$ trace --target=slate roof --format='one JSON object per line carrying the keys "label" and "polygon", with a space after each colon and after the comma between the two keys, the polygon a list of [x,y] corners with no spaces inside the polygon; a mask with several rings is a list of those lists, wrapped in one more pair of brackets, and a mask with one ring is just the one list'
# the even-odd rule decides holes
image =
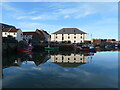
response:
{"label": "slate roof", "polygon": [[63,28],[59,30],[51,34],[86,34],[86,33],[82,31],[77,28]]}
{"label": "slate roof", "polygon": [[14,26],[1,23],[0,24],[0,28],[3,28],[1,29],[6,28],[17,28]]}

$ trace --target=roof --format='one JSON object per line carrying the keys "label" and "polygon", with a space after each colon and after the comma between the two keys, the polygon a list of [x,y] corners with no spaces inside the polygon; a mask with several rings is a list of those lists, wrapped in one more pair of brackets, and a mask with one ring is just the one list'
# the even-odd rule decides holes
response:
{"label": "roof", "polygon": [[5,24],[1,23],[0,24],[0,28],[2,25],[2,29],[5,28],[15,28],[15,26]]}
{"label": "roof", "polygon": [[54,62],[54,63],[59,65],[63,67],[72,67],[70,68],[74,67],[77,67],[82,65],[86,63],[62,63]]}
{"label": "roof", "polygon": [[23,32],[23,35],[32,35],[36,32]]}
{"label": "roof", "polygon": [[51,34],[86,34],[86,33],[76,28],[62,28],[62,29]]}
{"label": "roof", "polygon": [[51,35],[46,31],[42,31],[44,32],[48,35]]}
{"label": "roof", "polygon": [[16,32],[21,29],[9,28],[5,28],[1,30],[3,31],[1,32]]}

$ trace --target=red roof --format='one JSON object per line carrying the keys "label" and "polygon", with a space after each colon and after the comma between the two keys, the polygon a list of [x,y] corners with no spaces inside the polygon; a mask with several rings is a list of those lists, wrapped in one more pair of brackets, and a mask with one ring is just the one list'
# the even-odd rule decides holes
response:
{"label": "red roof", "polygon": [[16,32],[21,29],[9,28],[5,28],[1,30],[3,31],[1,32]]}
{"label": "red roof", "polygon": [[32,35],[36,32],[23,32],[23,35]]}

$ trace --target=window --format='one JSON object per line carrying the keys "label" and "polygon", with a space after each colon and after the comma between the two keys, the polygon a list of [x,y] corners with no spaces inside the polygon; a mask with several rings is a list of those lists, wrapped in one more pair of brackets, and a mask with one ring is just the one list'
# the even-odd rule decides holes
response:
{"label": "window", "polygon": [[57,58],[56,59],[57,61]]}
{"label": "window", "polygon": [[76,58],[73,59],[76,60]]}
{"label": "window", "polygon": [[70,58],[67,59],[70,60]]}
{"label": "window", "polygon": [[15,36],[15,33],[14,34]]}
{"label": "window", "polygon": [[56,35],[57,35],[57,34],[56,33]]}
{"label": "window", "polygon": [[56,37],[57,39],[57,36]]}
{"label": "window", "polygon": [[81,37],[82,39],[82,36]]}
{"label": "window", "polygon": [[68,35],[70,35],[69,33]]}
{"label": "window", "polygon": [[76,36],[73,37],[76,39]]}
{"label": "window", "polygon": [[22,33],[21,36],[22,38]]}
{"label": "window", "polygon": [[76,35],[75,33],[74,35]]}
{"label": "window", "polygon": [[75,40],[74,43],[76,42]]}
{"label": "window", "polygon": [[75,33],[75,30],[74,31]]}
{"label": "window", "polygon": [[68,35],[68,40],[70,38]]}
{"label": "window", "polygon": [[6,32],[5,35],[7,34]]}
{"label": "window", "polygon": [[79,59],[82,60],[82,58]]}

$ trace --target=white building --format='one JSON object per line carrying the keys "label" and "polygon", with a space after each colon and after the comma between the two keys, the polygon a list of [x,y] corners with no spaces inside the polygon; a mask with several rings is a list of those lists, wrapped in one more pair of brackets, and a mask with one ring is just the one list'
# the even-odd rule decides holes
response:
{"label": "white building", "polygon": [[71,41],[71,43],[79,43],[84,42],[84,41],[86,38],[87,33],[84,32],[76,28],[62,28],[62,29],[51,34],[51,41],[57,42],[66,41]]}
{"label": "white building", "polygon": [[2,31],[2,37],[8,37],[8,35],[12,36],[18,41],[24,40],[23,39],[23,34],[21,30],[22,29],[10,28],[3,28]]}
{"label": "white building", "polygon": [[23,32],[23,39],[24,39],[28,42],[30,40],[32,40],[32,38],[35,33],[36,32]]}

